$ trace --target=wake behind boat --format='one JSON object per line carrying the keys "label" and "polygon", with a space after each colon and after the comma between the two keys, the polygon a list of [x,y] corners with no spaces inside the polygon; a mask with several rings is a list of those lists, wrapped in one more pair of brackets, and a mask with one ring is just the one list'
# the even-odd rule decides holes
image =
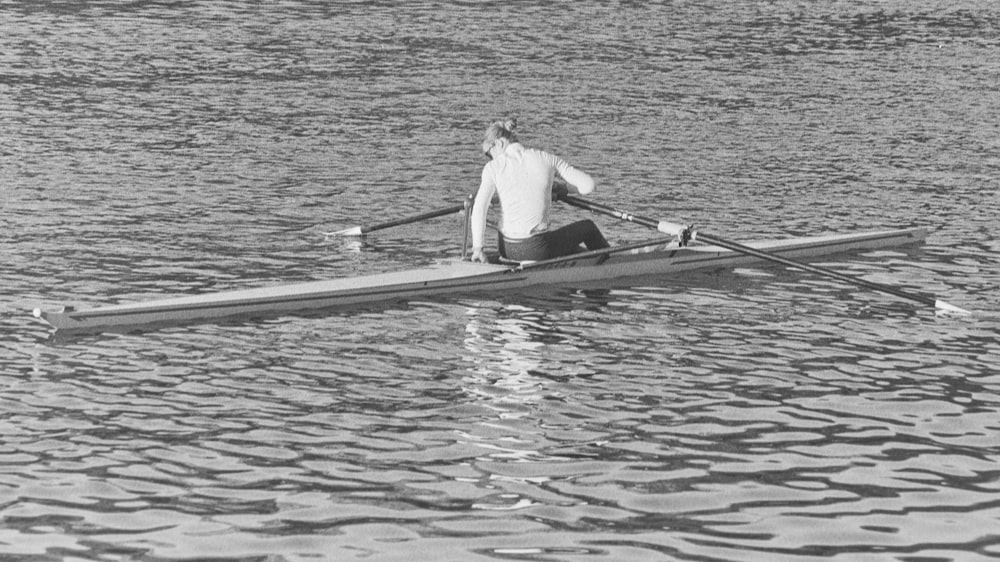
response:
{"label": "wake behind boat", "polygon": [[64,309],[58,312],[35,309],[34,315],[64,333],[117,331],[227,319],[300,313],[440,295],[467,295],[516,290],[538,285],[559,285],[568,286],[625,280],[629,278],[655,275],[668,279],[673,275],[691,270],[736,267],[756,263],[775,256],[785,259],[811,259],[838,253],[882,249],[923,242],[927,232],[918,228],[851,234],[837,234],[746,243],[736,247],[755,250],[759,255],[708,244],[682,247],[662,239],[520,265],[483,264],[452,260],[431,267],[357,277],[177,297],[140,303],[120,304],[83,310]]}

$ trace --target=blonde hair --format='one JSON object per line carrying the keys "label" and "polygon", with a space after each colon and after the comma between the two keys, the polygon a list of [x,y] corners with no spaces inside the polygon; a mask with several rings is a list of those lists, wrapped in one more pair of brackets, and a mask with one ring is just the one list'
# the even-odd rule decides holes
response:
{"label": "blonde hair", "polygon": [[504,139],[511,143],[519,142],[515,132],[517,121],[517,117],[511,117],[504,120],[494,122],[490,124],[485,133],[482,146],[484,152],[494,145],[497,140]]}

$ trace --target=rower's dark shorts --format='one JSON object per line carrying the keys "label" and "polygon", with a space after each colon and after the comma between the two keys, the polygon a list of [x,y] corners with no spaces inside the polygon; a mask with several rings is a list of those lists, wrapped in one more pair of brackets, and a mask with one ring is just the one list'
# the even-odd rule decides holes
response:
{"label": "rower's dark shorts", "polygon": [[576,253],[582,251],[581,244],[589,250],[593,250],[610,247],[608,243],[595,223],[589,219],[585,219],[569,224],[558,229],[538,234],[526,239],[508,239],[500,235],[498,244],[501,255],[507,259],[515,261],[537,261],[559,257]]}

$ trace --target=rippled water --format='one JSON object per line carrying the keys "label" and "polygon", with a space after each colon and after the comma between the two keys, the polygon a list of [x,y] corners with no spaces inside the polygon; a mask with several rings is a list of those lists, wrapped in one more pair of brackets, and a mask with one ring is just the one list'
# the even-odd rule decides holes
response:
{"label": "rippled water", "polygon": [[[58,339],[28,313],[35,306],[90,305],[405,268],[458,253],[459,227],[447,219],[386,231],[363,244],[323,238],[323,231],[454,204],[476,187],[481,163],[477,138],[492,117],[517,112],[526,142],[555,151],[597,176],[599,201],[687,222],[736,239],[921,225],[932,233],[923,246],[827,258],[822,265],[985,311],[1000,311],[1000,237],[997,227],[1000,138],[1000,9],[981,2],[576,2],[555,3],[205,2],[0,2],[0,273],[5,289],[0,297],[0,557],[21,560],[921,560],[985,560],[1000,557],[1000,323],[994,317],[940,318],[916,305],[773,266],[705,273],[595,291],[568,287],[114,335]],[[645,231],[596,217],[611,240],[637,240]]]}

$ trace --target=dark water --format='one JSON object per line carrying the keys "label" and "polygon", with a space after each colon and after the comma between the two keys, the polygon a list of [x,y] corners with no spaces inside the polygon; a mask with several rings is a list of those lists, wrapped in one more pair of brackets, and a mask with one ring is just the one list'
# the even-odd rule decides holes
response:
{"label": "dark water", "polygon": [[[517,294],[422,301],[397,306],[60,341],[29,314],[31,308],[117,303],[161,296],[393,270],[457,255],[461,232],[449,218],[387,231],[363,245],[323,237],[320,232],[455,204],[477,187],[480,134],[492,117],[519,113],[524,141],[559,153],[598,178],[598,200],[741,239],[919,225],[932,233],[923,247],[832,257],[821,265],[979,310],[1000,310],[1000,235],[997,224],[1000,165],[1000,9],[987,2],[525,2],[519,3],[259,2],[49,2],[0,2],[0,276],[0,558],[23,560],[902,560],[985,560],[1000,557],[1000,327],[995,318],[942,318],[916,305],[776,267],[713,272],[601,292],[556,288]],[[627,242],[648,235],[642,229],[597,217],[610,239]],[[559,222],[579,213],[560,208]]]}

